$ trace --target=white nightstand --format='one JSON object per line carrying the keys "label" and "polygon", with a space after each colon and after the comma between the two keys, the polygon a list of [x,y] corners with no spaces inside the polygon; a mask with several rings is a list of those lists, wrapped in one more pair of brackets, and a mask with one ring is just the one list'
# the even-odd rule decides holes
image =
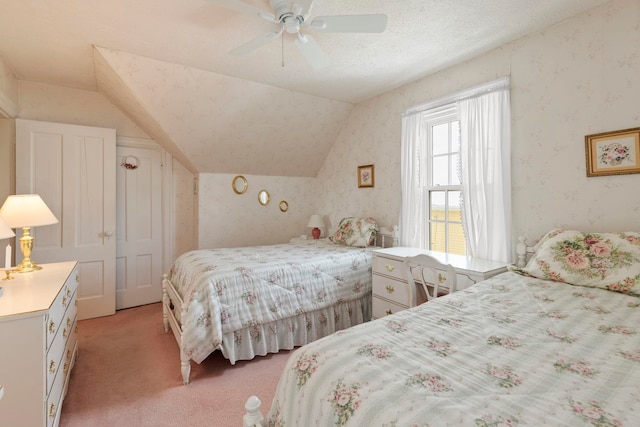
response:
{"label": "white nightstand", "polygon": [[452,264],[457,273],[457,287],[459,291],[476,283],[506,271],[507,263],[476,258],[431,251],[423,249],[406,247],[394,247],[372,251],[372,270],[373,304],[372,315],[374,319],[400,311],[413,306],[410,289],[407,280],[403,259],[423,253],[429,254],[444,263]]}

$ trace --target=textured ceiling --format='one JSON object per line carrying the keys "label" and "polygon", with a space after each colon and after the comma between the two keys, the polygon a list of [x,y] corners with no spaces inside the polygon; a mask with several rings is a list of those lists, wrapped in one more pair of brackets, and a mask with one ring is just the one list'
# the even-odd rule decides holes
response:
{"label": "textured ceiling", "polygon": [[[315,159],[324,159],[354,104],[607,2],[603,0],[316,0],[311,17],[326,15],[381,13],[388,15],[387,31],[379,34],[344,34],[312,33],[332,62],[324,71],[313,71],[295,48],[290,34],[242,57],[230,56],[228,51],[262,34],[274,30],[275,25],[262,19],[223,8],[211,0],[0,0],[0,56],[9,64],[18,79],[89,90],[100,90],[160,144],[200,172],[240,172],[272,175],[315,176],[319,161],[303,166],[306,153],[312,153]],[[236,123],[223,131],[225,106],[241,112],[243,120],[260,124],[249,133]],[[268,0],[246,0],[251,4],[269,11]],[[156,105],[160,99],[174,106],[174,110]],[[155,91],[141,78],[154,78]],[[247,153],[260,153],[263,162],[251,158]],[[323,110],[323,122],[310,112]],[[205,118],[207,111],[216,116],[213,124]],[[270,153],[264,147],[275,147],[281,155]],[[172,97],[189,101],[170,103]],[[180,115],[182,122],[166,120]],[[301,135],[296,129],[309,129]]]}

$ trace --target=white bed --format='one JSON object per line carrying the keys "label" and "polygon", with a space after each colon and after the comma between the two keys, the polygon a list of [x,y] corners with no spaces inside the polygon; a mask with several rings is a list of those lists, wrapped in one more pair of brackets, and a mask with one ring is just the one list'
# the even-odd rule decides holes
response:
{"label": "white bed", "polygon": [[[371,317],[371,250],[377,246],[357,247],[334,243],[328,239],[309,240],[276,245],[217,249],[205,249],[188,252],[179,257],[163,279],[163,319],[165,330],[171,329],[179,345],[183,382],[188,385],[192,360],[199,363],[218,348],[231,363],[299,346],[343,329],[368,321]],[[381,245],[390,244],[393,238],[386,230],[377,234]]]}
{"label": "white bed", "polygon": [[[402,312],[344,330],[304,346],[292,353],[283,372],[264,424],[272,427],[301,425],[310,426],[484,426],[635,426],[640,425],[640,233],[602,234],[552,230],[535,248],[536,252],[525,268],[516,268],[466,289]],[[259,400],[254,397],[248,401],[245,425],[261,422],[258,410]]]}

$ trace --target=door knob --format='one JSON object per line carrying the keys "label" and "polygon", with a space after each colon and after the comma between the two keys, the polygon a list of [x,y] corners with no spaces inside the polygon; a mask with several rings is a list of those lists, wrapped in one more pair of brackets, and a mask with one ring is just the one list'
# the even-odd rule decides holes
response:
{"label": "door knob", "polygon": [[105,231],[104,234],[107,239],[110,239],[113,235],[114,234],[110,231]]}

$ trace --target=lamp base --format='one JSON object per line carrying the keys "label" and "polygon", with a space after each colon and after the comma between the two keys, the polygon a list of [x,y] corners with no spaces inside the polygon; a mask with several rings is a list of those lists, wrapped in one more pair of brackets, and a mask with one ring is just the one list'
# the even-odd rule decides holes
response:
{"label": "lamp base", "polygon": [[34,240],[30,233],[30,227],[23,227],[23,236],[19,239],[22,253],[23,255],[23,260],[17,265],[15,270],[21,273],[31,272],[32,271],[41,270],[42,268],[33,262],[30,257],[32,252]]}
{"label": "lamp base", "polygon": [[18,273],[23,273],[40,270],[43,268],[34,263],[29,259],[25,258],[21,263],[16,266],[15,271],[20,272]]}
{"label": "lamp base", "polygon": [[313,239],[319,239],[321,232],[322,231],[318,228],[316,227],[312,229],[312,233]]}

